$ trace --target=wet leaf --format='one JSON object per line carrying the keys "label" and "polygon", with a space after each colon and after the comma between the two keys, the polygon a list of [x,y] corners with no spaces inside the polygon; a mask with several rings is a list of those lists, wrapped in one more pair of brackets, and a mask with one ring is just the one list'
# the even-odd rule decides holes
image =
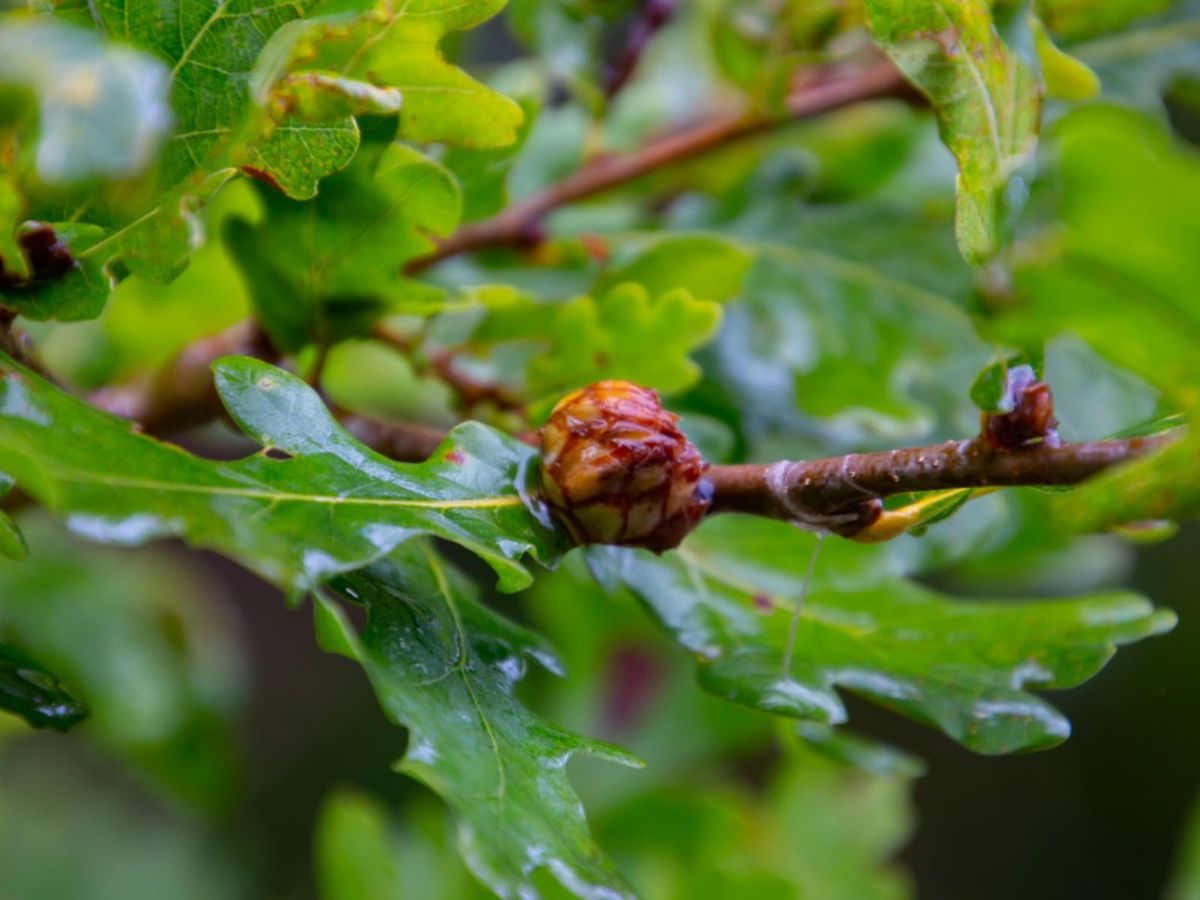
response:
{"label": "wet leaf", "polygon": [[[923,275],[899,269],[895,275],[887,261],[888,242],[901,239],[899,233],[867,223],[860,233],[863,251],[882,250],[871,264],[831,253],[820,246],[761,245],[761,256],[747,279],[742,299],[726,307],[726,320],[716,344],[717,362],[712,371],[737,400],[739,414],[750,432],[797,431],[810,416],[830,441],[829,450],[925,440],[938,427],[955,435],[973,427],[962,389],[989,354],[951,292],[927,288]],[[869,214],[864,209],[850,221]]]}
{"label": "wet leaf", "polygon": [[496,615],[479,602],[477,588],[438,558],[423,540],[403,544],[388,561],[338,579],[332,586],[344,597],[367,607],[368,624],[360,636],[333,599],[320,598],[316,608],[318,634],[325,649],[357,659],[364,667],[389,718],[410,729],[409,747],[397,770],[424,782],[443,797],[458,821],[459,848],[474,874],[501,896],[538,896],[531,875],[543,867],[576,896],[631,896],[589,835],[579,801],[566,779],[565,765],[573,754],[583,753],[634,766],[638,760],[615,747],[575,735],[536,717],[514,697],[514,688],[531,660],[555,673],[561,671],[557,657],[541,638]]}
{"label": "wet leaf", "polygon": [[602,582],[631,590],[679,645],[698,656],[700,685],[721,697],[773,713],[831,723],[844,722],[847,714],[836,688],[850,691],[931,726],[974,751],[991,754],[1046,748],[1060,743],[1069,735],[1069,722],[1030,691],[1073,687],[1094,675],[1121,645],[1171,629],[1175,617],[1133,594],[1115,592],[1072,599],[1036,601],[956,601],[913,582],[898,579],[879,554],[819,557],[810,593],[802,605],[791,667],[784,669],[785,645],[814,539],[783,523],[724,516],[704,525],[679,551],[658,558],[644,551],[607,548],[588,550],[589,563]]}
{"label": "wet leaf", "polygon": [[75,532],[98,541],[130,545],[169,535],[221,551],[290,591],[304,591],[339,573],[361,567],[417,534],[432,533],[467,547],[494,566],[505,589],[522,588],[531,578],[519,560],[527,554],[546,564],[566,548],[564,535],[542,524],[521,500],[534,449],[475,423],[459,426],[425,464],[397,464],[362,446],[341,429],[315,393],[295,377],[256,360],[230,357],[215,364],[217,387],[229,413],[245,433],[271,452],[228,463],[207,461],[133,432],[128,424],[93,409],[0,357],[0,466],[41,503],[61,514]]}
{"label": "wet leaf", "polygon": [[993,3],[983,0],[949,3],[938,0],[866,0],[867,18],[873,38],[907,77],[930,100],[938,116],[940,135],[959,163],[957,229],[959,246],[965,258],[974,265],[987,262],[1009,241],[1014,217],[1021,211],[1027,191],[1025,170],[1036,148],[1041,108],[1041,89],[1035,64],[1031,62],[1032,46],[1026,3],[1009,0]]}
{"label": "wet leaf", "polygon": [[66,732],[88,716],[88,708],[64,688],[57,677],[34,659],[15,647],[0,642],[0,708],[19,715],[35,728],[50,728]]}

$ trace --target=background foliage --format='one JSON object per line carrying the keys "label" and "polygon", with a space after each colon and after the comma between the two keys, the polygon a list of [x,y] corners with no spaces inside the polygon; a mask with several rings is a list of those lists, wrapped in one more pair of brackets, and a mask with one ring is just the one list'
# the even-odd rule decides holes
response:
{"label": "background foliage", "polygon": [[[600,378],[624,378],[657,388],[711,462],[777,461],[934,442],[974,435],[1009,367],[1033,361],[1053,388],[1064,439],[1096,439],[1187,426],[1200,405],[1200,7],[1190,0],[591,3],[590,0],[10,4],[0,13],[0,308],[31,336],[45,371],[0,353],[0,492],[37,502],[0,516],[0,895],[24,898],[638,896],[652,897],[1150,896],[1199,892],[1195,826],[1182,827],[1200,737],[1187,679],[1196,677],[1187,574],[1196,532],[1139,550],[1200,510],[1195,428],[1165,450],[1068,492],[1030,490],[939,497],[914,530],[884,545],[827,538],[741,515],[707,521],[677,552],[569,549],[569,539],[531,496],[537,454],[522,441],[562,393]],[[212,367],[221,418],[174,437],[181,450],[95,407],[122,391],[170,391],[176,353],[253,315],[270,361],[227,355]],[[668,156],[603,190],[564,190],[698,123],[721,131],[704,153]],[[433,434],[450,431],[423,462],[392,461],[363,437],[363,415]],[[818,116],[798,104],[839,79],[868,86]],[[1038,695],[1078,685],[1103,668],[1119,645],[1170,635],[1123,653],[1114,670],[1077,694]],[[436,262],[428,254],[499,225],[498,237]],[[978,759],[1060,745],[1053,755]]]}

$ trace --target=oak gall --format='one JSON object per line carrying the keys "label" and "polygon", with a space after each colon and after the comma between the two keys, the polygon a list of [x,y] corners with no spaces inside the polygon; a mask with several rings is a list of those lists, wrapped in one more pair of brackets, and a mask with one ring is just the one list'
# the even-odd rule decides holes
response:
{"label": "oak gall", "polygon": [[566,396],[557,404],[540,432],[542,455],[542,485],[546,500],[577,542],[631,545],[661,552],[677,546],[702,519],[711,502],[711,485],[703,478],[707,465],[677,425],[678,417],[663,408],[656,392],[625,381],[609,380],[595,383]]}

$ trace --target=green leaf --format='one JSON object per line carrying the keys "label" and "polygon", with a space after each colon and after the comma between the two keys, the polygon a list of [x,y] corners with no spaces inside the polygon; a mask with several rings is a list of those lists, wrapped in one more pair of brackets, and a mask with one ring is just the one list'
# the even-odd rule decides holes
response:
{"label": "green leaf", "polygon": [[354,122],[347,118],[329,123],[309,123],[288,116],[264,132],[256,115],[248,82],[259,55],[273,33],[314,6],[313,0],[263,6],[255,0],[225,0],[193,8],[181,0],[146,5],[132,0],[100,0],[94,10],[100,25],[110,34],[158,56],[171,66],[170,80],[176,127],[164,153],[164,184],[175,185],[198,173],[207,173],[236,164],[258,168],[284,191],[295,197],[313,197],[318,179],[345,166],[357,147],[358,135]]}
{"label": "green leaf", "polygon": [[62,272],[47,273],[44,278],[35,270],[30,280],[9,285],[0,282],[0,302],[27,318],[41,320],[79,321],[96,317],[102,310],[111,290],[112,280],[104,268],[104,260],[88,251],[103,242],[105,232],[97,226],[83,223],[57,223],[47,226],[39,224],[22,230],[18,236],[34,231],[44,234],[47,227],[53,232],[50,239],[65,256]]}
{"label": "green leaf", "polygon": [[435,248],[434,237],[447,237],[458,223],[460,202],[457,186],[447,171],[417,151],[396,142],[381,148],[366,147],[350,167],[325,181],[319,197],[301,204],[268,189],[260,192],[267,213],[257,225],[233,218],[225,227],[226,244],[245,275],[263,325],[279,348],[292,351],[314,341],[326,342],[367,333],[372,322],[411,295],[401,274],[404,263]]}
{"label": "green leaf", "polygon": [[687,769],[669,773],[669,784],[627,800],[596,823],[606,845],[629,863],[631,875],[648,896],[757,900],[808,897],[824,900],[898,900],[915,896],[906,874],[893,861],[914,830],[910,770],[895,768],[876,775],[845,765],[836,755],[795,739],[781,742],[782,758],[768,775],[768,782],[755,790],[726,778],[722,782]]}
{"label": "green leaf", "polygon": [[1200,408],[1200,306],[1193,288],[1200,276],[1200,261],[1194,252],[1196,229],[1193,212],[1200,200],[1200,161],[1173,148],[1164,129],[1129,111],[1112,107],[1093,107],[1070,114],[1057,131],[1055,144],[1060,160],[1062,232],[1025,247],[1015,284],[1024,304],[996,323],[996,333],[1006,336],[1048,335],[1071,330],[1107,358],[1145,378],[1181,409]]}
{"label": "green leaf", "polygon": [[290,591],[305,591],[341,572],[361,567],[419,533],[434,534],[467,547],[494,567],[507,591],[526,586],[531,578],[519,561],[526,554],[550,564],[567,545],[562,533],[543,524],[521,498],[535,452],[521,443],[473,422],[457,427],[426,463],[396,464],[354,441],[333,419],[318,396],[297,378],[256,360],[230,357],[215,364],[217,388],[232,418],[247,435],[264,446],[263,453],[233,462],[209,462],[131,431],[129,424],[92,409],[0,356],[0,466],[44,505],[61,513],[74,531],[96,540],[132,545],[169,534],[226,554]]}
{"label": "green leaf", "polygon": [[[1182,411],[1192,424],[1200,407],[1200,306],[1193,289],[1200,277],[1194,209],[1200,202],[1200,162],[1173,147],[1164,130],[1129,110],[1092,106],[1069,115],[1056,131],[1063,229],[1024,247],[1014,279],[1019,301],[990,326],[1001,339],[1041,338],[1065,332],[1079,336],[1110,361],[1133,372],[1161,391],[1170,411]],[[1200,509],[1200,474],[1195,465],[1196,441],[1189,437],[1186,442],[1097,479],[1063,499],[1058,511],[1080,527],[1095,528],[1139,519],[1192,516]]]}
{"label": "green leaf", "polygon": [[579,801],[565,777],[565,765],[573,754],[585,753],[631,766],[639,761],[615,747],[574,735],[537,718],[514,697],[514,688],[531,659],[553,672],[561,672],[557,658],[541,638],[496,615],[479,602],[477,588],[437,558],[424,541],[402,544],[389,561],[341,578],[333,585],[343,596],[367,607],[368,624],[360,636],[334,601],[321,597],[316,607],[318,634],[324,647],[357,660],[364,666],[388,717],[410,729],[409,750],[397,769],[427,784],[444,798],[458,822],[459,847],[474,874],[501,896],[538,896],[530,876],[543,867],[577,896],[630,896],[628,891],[590,838]]}
{"label": "green leaf", "polygon": [[29,266],[17,235],[17,227],[24,220],[25,201],[21,194],[15,170],[10,167],[0,173],[0,273],[8,279],[26,280],[30,276]]}
{"label": "green leaf", "polygon": [[366,897],[387,900],[403,897],[401,874],[395,858],[386,813],[372,798],[356,791],[343,789],[335,792],[326,800],[318,820],[315,839],[314,860],[318,886],[318,896],[323,900],[361,900]]}
{"label": "green leaf", "polygon": [[1108,0],[1098,3],[1087,0],[1038,0],[1037,9],[1051,31],[1066,40],[1076,40],[1122,30],[1138,19],[1156,14],[1175,4],[1179,0]]}
{"label": "green leaf", "polygon": [[990,363],[981,371],[972,384],[969,393],[973,402],[984,412],[1003,413],[1011,412],[1013,407],[1008,389],[1008,360],[999,360]]}
{"label": "green leaf", "polygon": [[1041,91],[1037,71],[1028,59],[1031,49],[1026,3],[1011,0],[948,2],[944,0],[866,0],[867,17],[872,36],[906,76],[930,100],[937,114],[942,138],[959,165],[957,226],[958,243],[965,258],[974,265],[984,264],[1005,246],[1027,193],[1025,167],[1031,161],[1036,145],[1041,109]]}
{"label": "green leaf", "polygon": [[131,764],[173,795],[209,810],[227,805],[238,775],[233,733],[234,720],[242,711],[245,672],[239,633],[214,595],[218,589],[199,566],[176,555],[141,549],[136,556],[71,540],[42,517],[26,516],[36,561],[19,565],[0,562],[0,633],[57,672],[91,709],[84,733],[90,741]]}
{"label": "green leaf", "polygon": [[969,393],[971,399],[981,411],[989,413],[1010,413],[1016,405],[1009,389],[1009,373],[1020,366],[1029,366],[1037,379],[1043,377],[1044,367],[1044,350],[1039,346],[1035,350],[1010,355],[1001,359],[993,360],[979,372],[971,386]]}
{"label": "green leaf", "polygon": [[463,200],[462,219],[467,222],[485,218],[499,213],[509,202],[509,177],[514,165],[521,156],[540,111],[536,102],[524,98],[519,101],[523,116],[515,141],[505,146],[480,148],[457,146],[449,147],[440,161],[451,172],[459,185]]}
{"label": "green leaf", "polygon": [[[924,439],[938,426],[954,435],[978,426],[969,416],[962,389],[987,357],[988,349],[975,335],[971,321],[954,299],[954,291],[927,288],[927,273],[914,271],[913,259],[894,267],[886,257],[906,239],[899,229],[882,229],[868,221],[859,232],[863,253],[879,252],[871,263],[812,246],[760,245],[760,258],[748,277],[742,300],[726,306],[726,324],[718,338],[716,375],[735,398],[748,431],[799,430],[801,416],[816,418],[830,435],[832,449]],[[873,215],[868,208],[840,222],[835,217],[829,230],[838,235]],[[953,246],[946,239],[946,249],[954,262]],[[820,231],[821,219],[816,218],[812,229]]]}
{"label": "green leaf", "polygon": [[88,716],[88,708],[64,688],[55,675],[25,653],[12,646],[0,642],[0,708],[19,715],[35,728],[51,728],[65,732]]}
{"label": "green leaf", "polygon": [[1083,62],[1058,48],[1040,20],[1035,19],[1033,25],[1037,54],[1045,83],[1047,95],[1052,98],[1079,102],[1094,98],[1100,91],[1100,81],[1096,73]]}
{"label": "green leaf", "polygon": [[[0,510],[0,556],[19,561],[25,559],[28,554],[28,548],[23,535],[16,523],[4,512]],[[4,473],[0,471],[0,501],[7,494],[13,485],[13,480]]]}
{"label": "green leaf", "polygon": [[602,294],[624,282],[636,282],[654,296],[681,287],[702,300],[724,302],[739,294],[754,257],[750,250],[726,238],[716,235],[698,234],[672,236],[656,240],[631,260],[606,271],[598,281],[594,289],[597,294]]}
{"label": "green leaf", "polygon": [[623,378],[671,395],[685,389],[700,379],[700,369],[688,354],[714,337],[721,320],[721,307],[715,302],[695,299],[687,289],[673,289],[654,297],[641,285],[630,282],[617,285],[600,297],[583,296],[560,306],[554,319],[550,348],[530,363],[529,386],[534,397],[560,393],[605,378]]}
{"label": "green leaf", "polygon": [[814,539],[783,523],[722,516],[704,525],[679,551],[659,557],[640,551],[606,548],[589,550],[589,562],[602,582],[629,588],[674,639],[698,657],[701,686],[721,697],[773,713],[838,724],[847,718],[836,688],[843,688],[936,728],[974,751],[993,754],[1055,746],[1069,735],[1069,722],[1029,690],[1071,688],[1096,674],[1119,645],[1171,629],[1175,616],[1130,593],[1110,593],[1075,599],[1025,602],[987,601],[956,602],[916,583],[896,579],[877,549],[860,555],[843,548],[818,560],[810,592],[802,605],[790,668],[784,669],[785,646]]}
{"label": "green leaf", "polygon": [[261,99],[286,72],[315,69],[398,91],[403,97],[399,113],[401,138],[421,142],[441,142],[474,147],[503,147],[515,141],[523,113],[515,102],[490,90],[445,60],[437,45],[446,34],[475,27],[502,9],[505,0],[421,0],[397,5],[386,1],[367,6],[361,13],[349,13],[297,22],[281,30],[264,50],[253,78],[255,92]]}
{"label": "green leaf", "polygon": [[97,177],[126,178],[143,171],[154,159],[173,122],[167,99],[168,73],[166,66],[148,55],[106,43],[99,34],[66,24],[11,15],[0,17],[0,85],[15,85],[32,92],[38,109],[34,160],[39,179],[54,184],[77,182]]}
{"label": "green leaf", "polygon": [[1177,443],[1147,457],[1124,465],[1095,477],[1079,490],[1064,495],[1055,502],[1054,511],[1057,519],[1081,531],[1095,531],[1106,527],[1171,519],[1178,520],[1200,516],[1200,438],[1189,435]]}

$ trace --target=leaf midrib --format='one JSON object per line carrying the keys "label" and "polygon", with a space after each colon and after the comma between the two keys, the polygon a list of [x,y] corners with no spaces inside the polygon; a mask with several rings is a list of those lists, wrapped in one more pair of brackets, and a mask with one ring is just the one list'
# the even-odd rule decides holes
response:
{"label": "leaf midrib", "polygon": [[442,509],[466,509],[497,508],[522,505],[519,496],[497,496],[441,500],[397,498],[379,498],[275,491],[258,488],[243,488],[220,485],[209,485],[118,476],[99,476],[77,470],[58,469],[50,468],[48,473],[58,482],[111,486],[170,493],[186,493],[213,496],[225,496],[267,500],[273,503],[292,502],[332,505]]}

